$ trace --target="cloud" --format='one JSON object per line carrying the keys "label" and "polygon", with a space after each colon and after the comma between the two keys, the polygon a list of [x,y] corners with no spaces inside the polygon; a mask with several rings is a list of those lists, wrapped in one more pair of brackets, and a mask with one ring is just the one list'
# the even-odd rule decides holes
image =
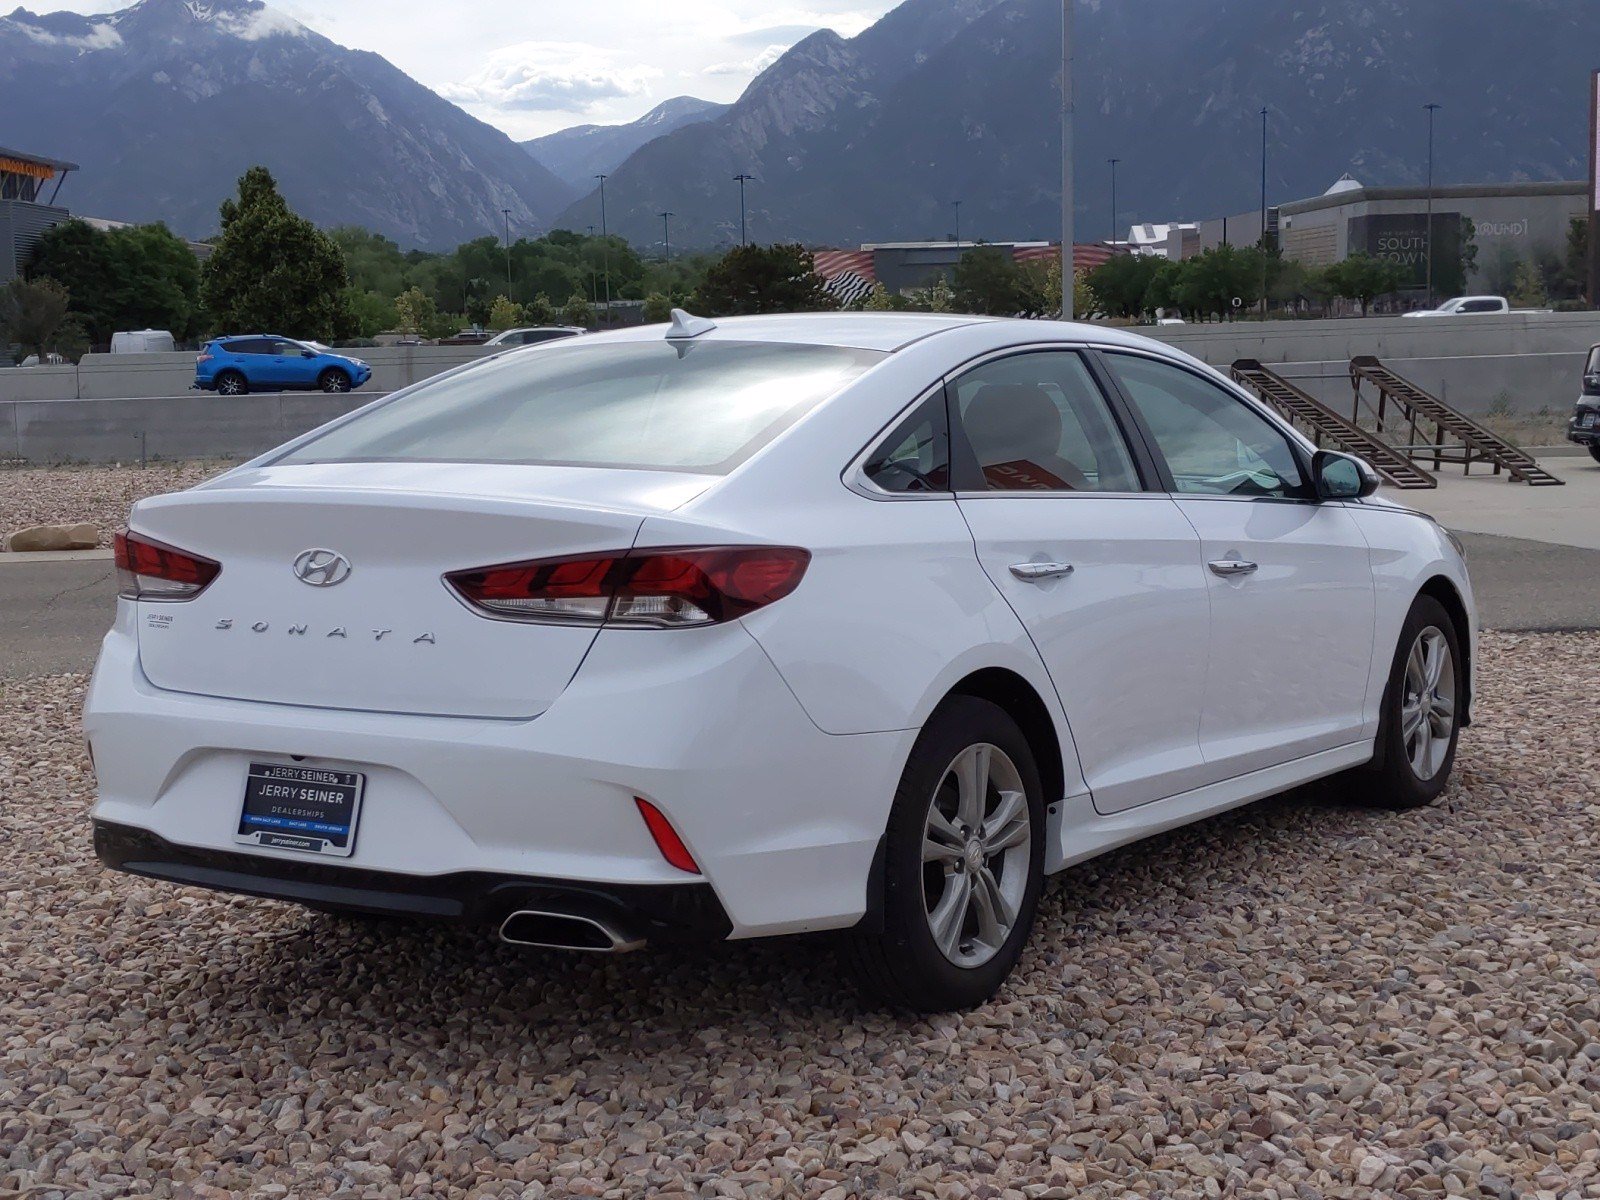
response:
{"label": "cloud", "polygon": [[123,39],[114,27],[103,22],[91,23],[87,32],[80,34],[58,34],[38,26],[30,24],[18,17],[4,19],[21,34],[37,44],[55,46],[66,46],[86,51],[113,49],[123,45]]}
{"label": "cloud", "polygon": [[284,12],[271,8],[264,7],[256,11],[247,13],[235,12],[218,13],[213,19],[219,29],[243,40],[254,41],[276,36],[306,37],[309,32],[308,28]]}
{"label": "cloud", "polygon": [[657,68],[636,64],[619,64],[606,50],[584,43],[525,42],[495,51],[481,68],[461,82],[438,89],[446,98],[459,103],[474,103],[511,111],[587,111],[601,102],[646,94],[652,81],[663,73]]}
{"label": "cloud", "polygon": [[759,74],[775,63],[790,47],[789,43],[769,44],[765,49],[754,57],[747,60],[716,63],[704,68],[703,73],[707,75],[730,75],[752,77]]}

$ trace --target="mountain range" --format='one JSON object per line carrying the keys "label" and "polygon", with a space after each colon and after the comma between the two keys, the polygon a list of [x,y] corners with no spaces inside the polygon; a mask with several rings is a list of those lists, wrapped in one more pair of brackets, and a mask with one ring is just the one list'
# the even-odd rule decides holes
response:
{"label": "mountain range", "polygon": [[[413,247],[442,248],[501,229],[505,208],[518,228],[598,225],[593,175],[605,172],[609,228],[644,247],[657,241],[662,210],[673,211],[673,246],[714,248],[739,238],[739,173],[747,174],[750,237],[834,245],[949,236],[958,200],[964,237],[1047,238],[1058,232],[1060,0],[908,0],[852,39],[821,29],[792,47],[726,108],[682,96],[623,126],[579,126],[520,146],[370,53],[341,47],[258,0],[146,0],[111,15],[14,12],[0,19],[0,110],[6,144],[83,164],[63,195],[77,212],[128,220],[162,220],[189,237],[215,231],[217,205],[247,166],[265,162],[296,209],[322,224],[359,223]],[[1253,210],[1259,199],[1262,107],[1268,108],[1268,190],[1274,203],[1317,194],[1346,171],[1371,184],[1419,183],[1426,171],[1427,103],[1437,103],[1437,180],[1446,183],[1582,178],[1587,168],[1588,76],[1600,38],[1600,2],[1578,0],[1076,0],[1077,203],[1080,240],[1111,235],[1109,159],[1118,158],[1118,235],[1133,221],[1194,219]]]}
{"label": "mountain range", "polygon": [[[1372,184],[1419,183],[1426,173],[1427,102],[1439,103],[1436,165],[1440,183],[1584,178],[1587,168],[1588,80],[1600,39],[1600,5],[1591,0],[1189,0],[1077,0],[1075,26],[1077,221],[1080,241],[1112,235],[1109,158],[1118,158],[1118,237],[1135,221],[1189,220],[1252,211],[1259,202],[1262,107],[1268,107],[1268,190],[1273,203],[1317,195],[1347,171]],[[661,209],[673,209],[675,245],[725,245],[739,237],[738,173],[747,173],[750,238],[834,245],[950,236],[959,199],[962,235],[1000,240],[1059,236],[1060,0],[909,0],[853,39],[822,30],[803,40],[757,78],[727,113],[643,145],[607,179],[609,227],[642,244],[653,241]],[[571,228],[594,221],[598,198],[589,194],[555,218]]]}
{"label": "mountain range", "polygon": [[64,188],[61,200],[84,214],[133,221],[163,220],[178,233],[202,237],[218,229],[218,207],[250,165],[267,164],[294,208],[321,225],[360,224],[411,246],[442,249],[502,227],[504,208],[521,227],[541,224],[575,192],[503,134],[435,94],[374,53],[344,48],[257,0],[144,0],[117,13],[87,17],[63,11],[39,16],[21,8],[0,19],[0,124],[8,146],[79,163],[83,169]]}
{"label": "mountain range", "polygon": [[594,188],[596,175],[611,172],[637,150],[649,142],[685,126],[712,119],[727,111],[729,106],[689,96],[679,96],[663,102],[635,121],[616,125],[583,124],[520,143],[527,152],[562,180],[581,192]]}

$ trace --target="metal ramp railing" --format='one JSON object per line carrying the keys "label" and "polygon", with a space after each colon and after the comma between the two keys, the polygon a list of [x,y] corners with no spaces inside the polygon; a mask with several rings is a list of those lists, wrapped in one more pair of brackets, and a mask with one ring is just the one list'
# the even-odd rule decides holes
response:
{"label": "metal ramp railing", "polygon": [[1285,418],[1308,433],[1320,448],[1326,441],[1335,448],[1362,457],[1392,485],[1402,489],[1425,489],[1438,487],[1436,479],[1378,436],[1352,422],[1254,359],[1241,359],[1232,364],[1231,375],[1235,380],[1251,389]]}
{"label": "metal ramp railing", "polygon": [[1390,406],[1396,410],[1393,426],[1406,429],[1405,443],[1399,447],[1414,462],[1431,458],[1436,473],[1444,463],[1461,464],[1466,475],[1474,463],[1490,463],[1496,476],[1504,469],[1512,481],[1538,486],[1559,486],[1566,482],[1542,468],[1532,456],[1383,365],[1375,356],[1359,356],[1351,359],[1350,374],[1354,394],[1352,420],[1358,419],[1365,399],[1361,390],[1363,382],[1370,382],[1377,390],[1377,405],[1367,405],[1375,417],[1378,436],[1383,436],[1390,421]]}

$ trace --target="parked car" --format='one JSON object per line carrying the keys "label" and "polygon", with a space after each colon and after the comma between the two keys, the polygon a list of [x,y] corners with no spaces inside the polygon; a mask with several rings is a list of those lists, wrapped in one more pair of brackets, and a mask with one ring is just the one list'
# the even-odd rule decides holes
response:
{"label": "parked car", "polygon": [[172,352],[176,349],[172,333],[164,330],[145,329],[137,331],[122,331],[114,332],[110,344],[110,353],[115,354]]}
{"label": "parked car", "polygon": [[586,329],[580,327],[560,326],[548,326],[511,329],[497,334],[487,340],[484,344],[489,347],[505,347],[534,344],[576,336],[586,333]]}
{"label": "parked car", "polygon": [[341,394],[364,385],[371,377],[371,368],[364,360],[341,355],[320,344],[267,334],[222,337],[206,343],[197,357],[194,387],[227,395],[239,395],[254,391],[315,390]]}
{"label": "parked car", "polygon": [[140,501],[115,546],[122,596],[87,696],[85,725],[98,778],[94,839],[103,862],[146,876],[339,910],[465,921],[513,943],[612,952],[655,943],[835,930],[868,991],[913,1010],[965,1008],[995,993],[1022,954],[1045,877],[1120,845],[1335,774],[1350,798],[1391,809],[1426,805],[1444,791],[1474,689],[1476,616],[1466,565],[1454,538],[1429,517],[1380,497],[1367,464],[1315,446],[1230,380],[1176,349],[1109,327],[926,314],[820,314],[704,320],[677,313],[672,324],[591,335],[424,381],[184,493]]}
{"label": "parked car", "polygon": [[1580,389],[1580,395],[1568,427],[1568,440],[1586,447],[1596,462],[1600,462],[1600,346],[1594,346],[1588,353]]}

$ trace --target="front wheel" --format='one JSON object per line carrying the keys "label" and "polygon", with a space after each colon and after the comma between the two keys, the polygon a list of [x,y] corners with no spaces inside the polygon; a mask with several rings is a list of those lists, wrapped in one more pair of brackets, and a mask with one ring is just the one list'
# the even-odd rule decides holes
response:
{"label": "front wheel", "polygon": [[937,709],[918,738],[902,776],[891,811],[884,850],[881,921],[851,932],[849,951],[865,993],[902,1009],[931,1012],[970,1008],[992,997],[1018,962],[1032,926],[1042,883],[1044,850],[1044,808],[1041,783],[1031,749],[1016,723],[998,706],[974,697],[955,697]]}
{"label": "front wheel", "polygon": [[1588,446],[1588,451],[1593,459],[1600,464],[1600,442],[1591,442]]}
{"label": "front wheel", "polygon": [[333,394],[350,392],[351,388],[351,379],[347,373],[337,368],[327,368],[319,378],[319,387],[323,392]]}
{"label": "front wheel", "polygon": [[1368,800],[1379,807],[1400,810],[1428,805],[1444,791],[1454,763],[1460,728],[1460,717],[1466,701],[1464,659],[1456,626],[1440,602],[1426,594],[1415,601],[1402,630],[1385,693],[1380,753],[1367,770]]}

